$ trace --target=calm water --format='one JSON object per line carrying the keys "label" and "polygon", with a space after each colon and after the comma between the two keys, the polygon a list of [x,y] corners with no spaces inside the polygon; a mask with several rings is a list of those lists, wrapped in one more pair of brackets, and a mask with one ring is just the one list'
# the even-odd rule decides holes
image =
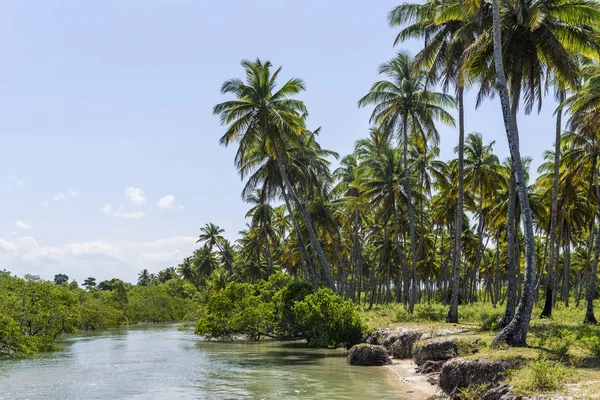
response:
{"label": "calm water", "polygon": [[260,344],[243,342],[223,343],[202,341],[190,331],[179,332],[174,325],[145,326],[78,335],[60,342],[65,350],[24,360],[0,362],[0,399],[243,399],[409,399],[395,382],[396,378],[385,368],[348,366],[342,351],[308,349],[298,343],[265,342]]}

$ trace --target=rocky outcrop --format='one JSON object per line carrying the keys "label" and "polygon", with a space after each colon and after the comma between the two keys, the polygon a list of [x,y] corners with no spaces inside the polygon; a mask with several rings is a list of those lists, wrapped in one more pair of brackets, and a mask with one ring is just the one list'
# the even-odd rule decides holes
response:
{"label": "rocky outcrop", "polygon": [[478,342],[465,343],[455,338],[439,338],[423,342],[416,343],[413,348],[413,357],[416,363],[419,367],[428,361],[445,361],[460,355],[465,355],[476,352],[478,347]]}
{"label": "rocky outcrop", "polygon": [[422,339],[426,337],[424,333],[416,331],[408,331],[396,336],[395,336],[392,344],[388,347],[388,351],[389,351],[393,358],[400,359],[409,359],[413,357],[413,352],[414,346],[417,341]]}
{"label": "rocky outcrop", "polygon": [[364,343],[353,346],[349,351],[347,359],[349,364],[361,366],[380,366],[392,363],[384,347],[379,345],[365,344]]}
{"label": "rocky outcrop", "polygon": [[437,361],[427,360],[420,366],[416,369],[418,373],[425,374],[429,374],[436,373],[440,372],[445,361]]}
{"label": "rocky outcrop", "polygon": [[[462,389],[480,386],[482,389],[482,393],[488,394],[489,389],[496,386],[505,379],[504,373],[512,365],[505,360],[475,360],[458,358],[445,362],[442,368],[439,379],[439,385],[442,390],[453,398]],[[490,400],[498,400],[507,393],[503,393],[496,398],[493,393],[489,393],[489,397],[480,397]],[[483,391],[484,386],[488,390]]]}

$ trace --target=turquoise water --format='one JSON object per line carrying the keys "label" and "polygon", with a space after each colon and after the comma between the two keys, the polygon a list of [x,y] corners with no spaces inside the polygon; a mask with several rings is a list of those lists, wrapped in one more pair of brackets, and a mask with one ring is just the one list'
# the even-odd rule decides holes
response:
{"label": "turquoise water", "polygon": [[240,342],[205,342],[189,331],[178,331],[175,325],[143,326],[75,335],[62,341],[63,351],[45,354],[29,359],[0,361],[0,399],[233,399],[407,399],[396,383],[396,378],[384,367],[353,367],[346,364],[344,352],[339,350],[320,350],[306,348],[302,343],[269,341],[260,343]]}

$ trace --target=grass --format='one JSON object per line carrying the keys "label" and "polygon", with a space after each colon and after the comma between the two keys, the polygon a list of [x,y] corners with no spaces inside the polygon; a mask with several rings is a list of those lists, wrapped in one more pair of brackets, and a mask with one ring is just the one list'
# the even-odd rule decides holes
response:
{"label": "grass", "polygon": [[[498,323],[503,315],[504,307],[493,308],[490,303],[459,306],[459,324],[445,324],[447,306],[437,303],[415,305],[414,314],[409,314],[402,304],[395,304],[376,306],[371,310],[360,310],[363,318],[371,330],[382,327],[392,327],[408,326],[431,332],[447,330],[453,330],[459,333],[448,333],[459,336],[467,343],[478,339],[483,344],[478,353],[466,356],[472,358],[504,359],[511,361],[520,366],[510,374],[509,383],[515,386],[519,394],[528,394],[558,392],[566,392],[578,398],[593,398],[581,393],[591,393],[600,399],[600,326],[583,325],[585,306],[567,308],[561,303],[557,304],[550,319],[539,319],[543,304],[539,302],[534,309],[527,340],[528,348],[512,348],[490,349],[489,346],[498,332]],[[470,388],[460,395],[465,399],[476,398],[478,388]],[[595,309],[600,310],[600,302]]]}
{"label": "grass", "polygon": [[545,393],[553,393],[561,391],[565,388],[566,383],[570,373],[569,369],[559,361],[550,360],[543,357],[539,359],[531,361],[524,367],[515,371],[510,378],[510,383],[516,388],[516,392],[523,395]]}

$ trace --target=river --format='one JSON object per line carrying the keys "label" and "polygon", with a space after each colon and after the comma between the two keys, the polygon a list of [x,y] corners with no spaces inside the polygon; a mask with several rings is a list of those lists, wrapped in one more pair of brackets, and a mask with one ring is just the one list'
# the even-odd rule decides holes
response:
{"label": "river", "polygon": [[74,335],[61,341],[62,351],[47,353],[28,359],[0,361],[0,399],[50,399],[54,400],[125,399],[408,399],[397,383],[397,378],[385,367],[354,367],[346,365],[344,351],[309,349],[303,343],[266,341],[261,343],[241,342],[204,342],[190,331],[178,331],[176,325],[142,325],[134,327]]}

